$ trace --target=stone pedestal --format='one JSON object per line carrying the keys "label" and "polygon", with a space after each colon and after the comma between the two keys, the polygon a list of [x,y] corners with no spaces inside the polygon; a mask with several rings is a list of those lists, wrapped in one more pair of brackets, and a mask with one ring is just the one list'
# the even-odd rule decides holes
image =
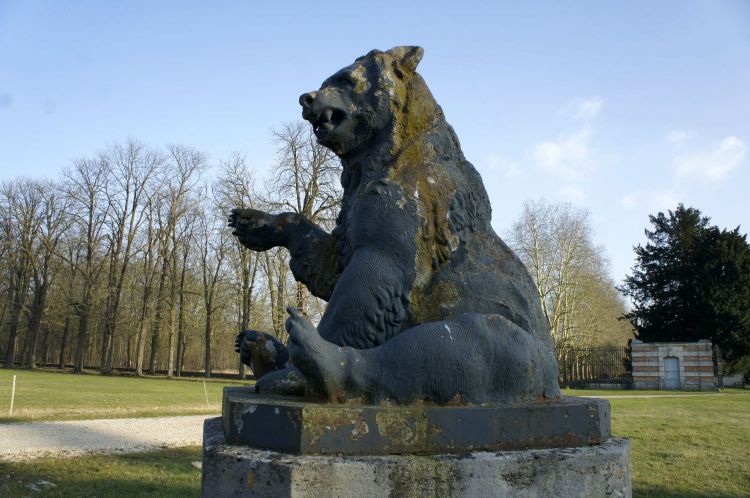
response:
{"label": "stone pedestal", "polygon": [[611,437],[609,402],[601,399],[572,398],[515,405],[459,406],[412,405],[394,406],[314,403],[294,398],[259,396],[250,388],[225,388],[221,418],[207,420],[204,429],[202,497],[405,497],[631,497],[629,445],[626,440]]}
{"label": "stone pedestal", "polygon": [[610,413],[608,400],[571,397],[558,400],[512,405],[461,406],[412,405],[396,406],[313,403],[292,398],[260,396],[247,387],[225,388],[222,408],[224,433],[229,443],[288,453],[304,454],[378,455],[459,453],[472,451],[585,446],[605,442],[610,436]]}
{"label": "stone pedestal", "polygon": [[336,456],[330,455],[295,455],[228,444],[225,437],[220,418],[206,420],[204,431],[202,494],[203,498],[224,497],[316,497],[336,498],[425,497],[625,497],[631,497],[630,458],[628,440],[610,437],[601,444],[571,448],[558,448],[429,455]]}

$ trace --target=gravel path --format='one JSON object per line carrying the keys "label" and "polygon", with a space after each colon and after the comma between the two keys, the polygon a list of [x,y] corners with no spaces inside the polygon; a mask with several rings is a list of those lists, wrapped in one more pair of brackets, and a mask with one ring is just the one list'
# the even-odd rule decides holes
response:
{"label": "gravel path", "polygon": [[169,447],[200,445],[202,441],[203,422],[207,417],[206,415],[192,416],[88,420],[11,424],[0,424],[0,461],[16,461],[48,456],[69,456],[92,453],[117,453],[134,452]]}

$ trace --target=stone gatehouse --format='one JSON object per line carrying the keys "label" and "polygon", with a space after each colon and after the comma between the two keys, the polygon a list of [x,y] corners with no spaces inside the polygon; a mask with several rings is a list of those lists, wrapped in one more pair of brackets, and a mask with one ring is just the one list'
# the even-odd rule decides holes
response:
{"label": "stone gatehouse", "polygon": [[714,372],[714,362],[712,344],[709,340],[703,340],[696,342],[671,342],[645,343],[639,340],[633,340],[631,344],[632,348],[632,376],[634,389],[685,390],[694,390],[701,391],[717,389],[717,383]]}

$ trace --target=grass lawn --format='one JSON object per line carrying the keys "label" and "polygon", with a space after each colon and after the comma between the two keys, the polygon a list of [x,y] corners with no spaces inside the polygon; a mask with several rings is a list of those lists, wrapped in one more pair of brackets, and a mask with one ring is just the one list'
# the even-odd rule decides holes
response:
{"label": "grass lawn", "polygon": [[732,390],[725,396],[670,397],[633,399],[617,399],[616,395],[610,398],[614,434],[629,438],[631,443],[633,471],[634,497],[689,498],[707,497],[728,498],[750,497],[750,391]]}
{"label": "grass lawn", "polygon": [[[21,497],[42,496],[46,498],[68,497],[73,498],[85,497],[90,498],[137,498],[141,497],[168,498],[198,497],[200,493],[200,471],[192,466],[191,462],[201,460],[201,451],[198,446],[138,454],[86,456],[58,460],[46,458],[25,463],[0,463],[0,497]],[[31,491],[25,487],[40,480],[54,483],[57,487],[40,492]]]}
{"label": "grass lawn", "polygon": [[[720,394],[716,391],[678,391],[656,390],[601,390],[579,389],[570,389],[566,388],[561,390],[565,396],[601,396],[609,398],[620,396],[628,396],[626,397],[650,395],[651,396],[686,396],[713,395]],[[726,389],[721,393],[743,392],[741,389]]]}
{"label": "grass lawn", "polygon": [[[168,379],[161,377],[105,376],[95,373],[75,374],[53,371],[0,369],[0,423],[6,422],[103,418],[137,417],[202,414],[216,414],[220,412],[223,387],[238,384],[233,382],[207,380],[208,405],[204,391],[203,379]],[[17,375],[13,415],[9,416],[12,376]]]}

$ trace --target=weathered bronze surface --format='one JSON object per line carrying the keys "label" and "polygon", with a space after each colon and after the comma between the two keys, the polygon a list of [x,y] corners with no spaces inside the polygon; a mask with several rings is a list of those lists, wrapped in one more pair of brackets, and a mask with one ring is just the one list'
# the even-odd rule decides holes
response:
{"label": "weathered bronze surface", "polygon": [[[283,346],[252,330],[241,333],[236,346],[243,361],[251,365],[261,377],[256,386],[261,394],[307,394],[307,398],[332,402],[472,404],[513,403],[558,399],[557,366],[550,330],[540,307],[540,298],[524,265],[492,229],[490,203],[480,176],[463,155],[459,141],[416,68],[424,53],[420,47],[397,47],[385,52],[374,50],[328,78],[318,90],[300,96],[304,118],[310,122],[320,143],[335,152],[342,161],[343,204],[334,231],[329,234],[297,213],[270,214],[255,210],[234,210],[229,221],[243,245],[258,252],[282,245],[290,251],[293,275],[315,295],[329,302],[317,327],[298,311],[290,308],[286,327],[289,333],[288,364]],[[268,353],[257,354],[260,342]]]}

